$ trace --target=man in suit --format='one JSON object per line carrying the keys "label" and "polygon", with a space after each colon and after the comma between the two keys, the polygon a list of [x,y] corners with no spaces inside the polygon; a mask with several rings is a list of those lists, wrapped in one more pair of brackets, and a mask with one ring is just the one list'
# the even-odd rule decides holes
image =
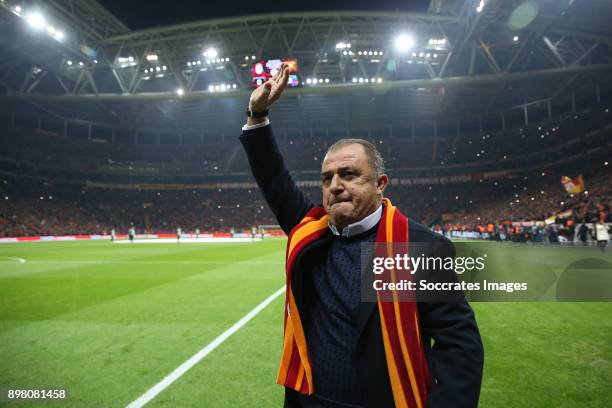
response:
{"label": "man in suit", "polygon": [[[428,369],[428,384],[425,398],[407,397],[398,399],[397,386],[389,372],[389,353],[381,320],[381,309],[376,309],[376,302],[364,302],[361,298],[361,244],[375,241],[382,214],[389,210],[390,203],[382,197],[389,180],[384,171],[383,159],[373,145],[362,139],[344,139],[333,145],[328,151],[323,161],[321,174],[324,211],[328,224],[318,238],[304,247],[297,257],[289,287],[295,297],[295,313],[299,313],[301,324],[307,347],[307,358],[301,362],[298,386],[279,380],[285,387],[285,407],[302,407],[307,408],[423,406],[432,407],[476,407],[478,402],[483,368],[483,348],[472,309],[463,299],[452,302],[417,302],[418,328],[414,335],[419,338]],[[245,149],[254,176],[266,200],[284,231],[289,235],[315,207],[296,186],[277,147],[267,115],[269,107],[279,98],[288,83],[288,68],[283,65],[274,77],[252,92],[247,112],[248,117],[240,139]],[[410,220],[408,230],[411,242],[419,242],[425,255],[454,256],[454,247],[447,239]],[[304,366],[311,369],[311,378],[304,379]],[[286,319],[291,314],[287,303]]]}

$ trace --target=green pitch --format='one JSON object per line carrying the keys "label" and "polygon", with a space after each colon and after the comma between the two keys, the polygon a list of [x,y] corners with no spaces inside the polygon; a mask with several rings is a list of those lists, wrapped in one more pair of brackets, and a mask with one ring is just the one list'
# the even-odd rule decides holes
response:
{"label": "green pitch", "polygon": [[[236,244],[113,244],[109,242],[82,242],[15,244],[0,245],[0,388],[68,388],[69,401],[54,406],[115,407],[128,405],[248,313],[266,298],[283,286],[284,240],[267,240],[263,242]],[[612,407],[612,303],[473,303],[484,341],[486,365],[481,401],[482,407]],[[150,402],[151,407],[282,407],[283,389],[274,383],[282,344],[282,295]],[[557,257],[559,248],[540,248],[536,251],[515,245],[504,245],[504,251],[510,251],[517,257]],[[575,250],[576,257],[599,256],[594,249]],[[8,404],[0,401],[3,406],[42,406],[38,403]]]}

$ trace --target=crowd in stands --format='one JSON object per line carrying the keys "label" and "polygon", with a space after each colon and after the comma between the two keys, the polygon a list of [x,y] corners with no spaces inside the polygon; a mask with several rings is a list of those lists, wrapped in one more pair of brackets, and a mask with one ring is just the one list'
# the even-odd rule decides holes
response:
{"label": "crowd in stands", "polygon": [[[14,129],[2,131],[0,146],[0,236],[88,234],[106,234],[112,229],[124,233],[133,224],[138,232],[174,232],[178,226],[184,231],[224,231],[277,223],[249,174],[247,161],[237,140],[222,140],[190,145],[133,145],[76,140],[44,132]],[[482,133],[478,137],[465,135],[426,137],[383,137],[377,134],[370,138],[383,154],[391,181],[466,175],[468,180],[426,180],[390,185],[386,193],[407,215],[420,222],[442,228],[475,231],[490,225],[500,228],[512,222],[539,221],[557,217],[558,224],[593,222],[600,218],[610,222],[612,201],[612,169],[607,160],[611,150],[612,116],[608,108],[600,108],[561,116],[505,131]],[[336,138],[324,135],[305,135],[300,138],[280,133],[278,142],[290,169],[299,180],[317,180],[325,151]],[[561,175],[575,176],[584,175],[586,187],[582,193],[567,194],[559,182]],[[192,183],[193,189],[178,185],[156,188],[135,183]],[[303,188],[315,204],[321,201],[320,187]],[[226,181],[252,184],[220,188],[215,184]],[[94,187],[86,181],[107,182],[106,188]],[[500,174],[484,176],[493,171]]]}
{"label": "crowd in stands", "polygon": [[[113,229],[124,233],[133,223],[138,232],[174,232],[178,226],[184,231],[226,231],[267,224],[277,224],[257,188],[217,188],[170,190],[150,190],[87,188],[77,184],[43,182],[26,179],[19,180],[7,178],[0,185],[0,235],[6,236],[83,234],[104,234]],[[598,221],[603,211],[605,222],[612,222],[612,175],[602,163],[600,174],[585,174],[586,191],[576,194],[569,194],[563,190],[558,177],[539,172],[539,177],[505,178],[460,183],[421,185],[389,185],[386,195],[409,216],[419,222],[440,225],[447,229],[475,230],[488,224],[500,225],[518,221],[543,221],[558,214],[557,223]],[[321,188],[309,187],[302,189],[314,203],[321,203]]]}
{"label": "crowd in stands", "polygon": [[[410,131],[384,132],[353,132],[349,135],[321,133],[297,135],[280,130],[276,133],[278,144],[293,172],[300,174],[317,174],[326,150],[337,139],[345,136],[366,138],[376,145],[385,159],[389,169],[415,176],[429,176],[434,172],[451,174],[466,169],[488,170],[517,169],[562,160],[575,153],[600,147],[609,142],[609,135],[612,131],[612,112],[607,108],[600,108],[559,115],[554,118],[502,130],[470,133],[466,130],[453,134],[449,128],[433,133],[431,128],[413,136]],[[62,136],[56,132],[18,128],[6,129],[0,123],[0,133],[7,135],[0,138],[0,170],[42,175],[47,174],[70,177],[69,173],[77,172],[88,180],[111,181],[146,181],[152,178],[162,182],[186,182],[204,178],[248,176],[248,163],[237,137],[214,140],[180,138],[182,144],[145,144],[110,143],[105,139],[86,139]]]}

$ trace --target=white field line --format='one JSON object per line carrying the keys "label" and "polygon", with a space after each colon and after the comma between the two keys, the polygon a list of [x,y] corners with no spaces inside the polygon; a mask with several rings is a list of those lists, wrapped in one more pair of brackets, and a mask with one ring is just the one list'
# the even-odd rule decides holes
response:
{"label": "white field line", "polygon": [[3,257],[4,260],[0,259],[0,262],[8,262],[12,263],[16,262],[21,263],[26,263],[26,261],[24,258],[12,257]]}
{"label": "white field line", "polygon": [[183,363],[159,382],[127,406],[127,408],[140,408],[144,406],[185,373],[210,353],[241,328],[279,296],[287,289],[283,286],[258,305],[233,325],[207,345]]}

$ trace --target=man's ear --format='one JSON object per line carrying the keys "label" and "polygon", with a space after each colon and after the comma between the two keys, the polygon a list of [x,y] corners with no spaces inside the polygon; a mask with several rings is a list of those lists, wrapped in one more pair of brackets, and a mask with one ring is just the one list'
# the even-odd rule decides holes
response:
{"label": "man's ear", "polygon": [[387,175],[385,174],[383,174],[379,176],[377,182],[377,189],[379,194],[382,194],[389,183],[389,179]]}

